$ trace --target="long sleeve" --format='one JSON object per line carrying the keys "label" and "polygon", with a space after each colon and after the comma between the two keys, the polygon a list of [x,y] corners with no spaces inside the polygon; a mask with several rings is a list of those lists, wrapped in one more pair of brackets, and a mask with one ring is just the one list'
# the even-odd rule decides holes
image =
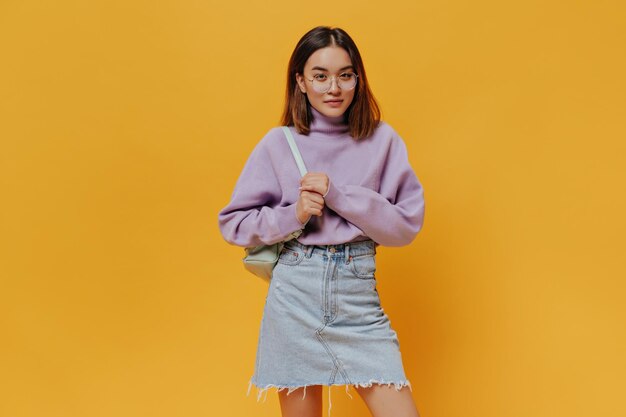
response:
{"label": "long sleeve", "polygon": [[386,159],[382,171],[379,192],[362,186],[354,185],[335,185],[331,177],[325,200],[325,204],[342,217],[362,230],[366,235],[379,244],[386,246],[404,246],[412,242],[422,227],[424,219],[425,207],[423,188],[409,162],[406,146],[402,138],[394,132]]}
{"label": "long sleeve", "polygon": [[296,215],[296,202],[286,205],[279,206],[282,195],[282,191],[272,164],[266,144],[261,141],[255,147],[251,153],[237,181],[229,203],[218,213],[218,222],[220,230],[224,238],[228,243],[243,247],[249,247],[273,244],[286,239],[290,234],[305,227],[298,219]]}

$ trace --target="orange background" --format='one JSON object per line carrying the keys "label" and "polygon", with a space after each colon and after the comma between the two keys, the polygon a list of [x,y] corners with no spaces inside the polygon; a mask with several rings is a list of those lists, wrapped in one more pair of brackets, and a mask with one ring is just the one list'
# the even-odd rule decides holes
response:
{"label": "orange background", "polygon": [[[255,389],[246,397],[267,285],[242,269],[243,250],[223,242],[217,226],[217,212],[226,204],[249,152],[268,130],[279,123],[287,61],[298,39],[311,28],[321,24],[343,27],[357,41],[384,118],[406,141],[411,163],[426,191],[425,226],[411,246],[379,249],[377,274],[382,302],[400,338],[407,374],[422,417],[625,416],[623,393],[626,382],[625,233],[626,7],[620,1],[488,1],[341,3],[149,1],[3,1],[0,5],[0,237],[0,415],[4,417],[277,416],[280,408],[272,390],[265,403],[257,403]],[[334,387],[331,412],[336,416],[368,416],[364,403]]]}

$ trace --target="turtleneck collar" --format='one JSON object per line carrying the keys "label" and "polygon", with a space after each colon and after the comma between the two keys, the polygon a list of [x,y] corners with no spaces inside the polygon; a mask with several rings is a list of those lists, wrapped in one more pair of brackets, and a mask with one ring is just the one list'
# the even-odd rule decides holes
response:
{"label": "turtleneck collar", "polygon": [[313,119],[309,125],[310,133],[316,134],[320,134],[324,136],[338,136],[346,134],[350,131],[348,122],[344,120],[345,116],[345,113],[341,115],[332,117],[323,114],[312,106],[310,106],[311,112],[313,116]]}

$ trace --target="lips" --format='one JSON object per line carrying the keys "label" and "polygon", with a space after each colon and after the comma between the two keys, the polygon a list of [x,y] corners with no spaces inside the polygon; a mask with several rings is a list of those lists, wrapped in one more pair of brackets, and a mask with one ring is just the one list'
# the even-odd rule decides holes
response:
{"label": "lips", "polygon": [[339,103],[343,101],[344,100],[327,100],[329,101],[325,101],[325,103]]}

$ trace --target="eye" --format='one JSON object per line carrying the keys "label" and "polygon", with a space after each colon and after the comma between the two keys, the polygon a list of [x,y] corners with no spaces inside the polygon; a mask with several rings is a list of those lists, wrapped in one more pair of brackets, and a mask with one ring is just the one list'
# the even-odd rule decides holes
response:
{"label": "eye", "polygon": [[345,80],[349,80],[353,78],[354,74],[352,73],[344,73],[340,75],[341,78]]}
{"label": "eye", "polygon": [[324,74],[316,74],[315,73],[314,78],[321,81],[325,79],[326,75]]}

